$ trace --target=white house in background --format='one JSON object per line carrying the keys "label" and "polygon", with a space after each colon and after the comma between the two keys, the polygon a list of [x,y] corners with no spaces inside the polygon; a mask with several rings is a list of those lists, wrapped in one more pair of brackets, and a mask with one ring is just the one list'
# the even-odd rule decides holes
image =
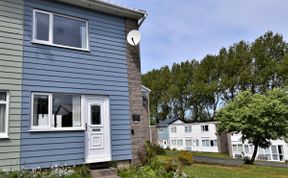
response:
{"label": "white house in background", "polygon": [[165,148],[169,147],[170,149],[185,150],[191,151],[208,152],[227,152],[227,139],[226,135],[220,136],[216,134],[216,122],[206,122],[190,123],[186,123],[181,120],[177,119],[170,119],[166,120],[159,124],[158,130],[158,134],[159,144],[161,147]]}
{"label": "white house in background", "polygon": [[[274,140],[273,139],[272,144],[268,149],[259,148],[257,154],[256,159],[259,160],[275,161],[279,161],[283,162],[288,160],[288,143],[287,143],[283,140]],[[234,158],[240,158],[244,155],[250,157],[252,156],[254,148],[254,145],[248,143],[248,141],[245,141],[243,145],[241,138],[242,134],[231,134],[229,143],[229,155]]]}

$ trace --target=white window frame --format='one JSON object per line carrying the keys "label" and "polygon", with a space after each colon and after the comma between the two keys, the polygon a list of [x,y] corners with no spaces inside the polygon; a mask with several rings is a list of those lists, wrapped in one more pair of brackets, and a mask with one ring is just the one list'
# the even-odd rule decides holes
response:
{"label": "white window frame", "polygon": [[185,128],[185,133],[191,133],[192,131],[192,126],[190,125],[186,125]]}
{"label": "white window frame", "polygon": [[0,90],[0,92],[2,92],[6,93],[6,101],[0,101],[0,104],[4,104],[6,105],[5,122],[5,131],[4,133],[0,133],[0,139],[3,138],[9,138],[8,132],[10,131],[8,131],[9,127],[9,119],[10,103],[10,95],[8,91],[4,91]]}
{"label": "white window frame", "polygon": [[[201,130],[202,132],[209,132],[209,125],[206,125],[201,125]],[[205,129],[206,126],[207,126],[207,131]]]}
{"label": "white window frame", "polygon": [[174,127],[171,127],[171,133],[177,133],[177,129],[176,126],[172,126]]}
{"label": "white window frame", "polygon": [[[32,132],[34,131],[38,132],[39,131],[62,131],[85,130],[85,120],[82,116],[82,114],[81,115],[81,127],[65,127],[67,128],[61,127],[63,128],[59,127],[55,128],[53,124],[53,116],[52,118],[53,112],[53,93],[34,93],[34,91],[31,95],[31,109],[30,126],[30,130],[28,130]],[[33,123],[33,114],[34,100],[34,96],[37,95],[48,96],[48,126],[46,127],[38,126],[34,126]],[[61,94],[66,95],[62,93],[57,93],[57,94]],[[72,95],[73,97],[73,94],[66,94],[68,95]],[[81,107],[82,108],[82,102],[81,103],[80,109]],[[81,94],[80,97],[82,98]],[[81,112],[82,112],[82,110],[81,108]]]}
{"label": "white window frame", "polygon": [[[63,15],[46,11],[39,10],[37,9],[33,9],[33,23],[32,36],[32,40],[31,42],[33,43],[58,47],[71,49],[85,51],[90,51],[89,40],[89,25],[88,20],[86,20],[78,18],[65,15]],[[55,15],[67,18],[81,21],[86,23],[86,48],[81,48],[63,45],[55,44],[53,42],[53,31],[54,19],[54,15]],[[49,30],[48,41],[36,39],[36,13],[41,13],[49,15]]]}

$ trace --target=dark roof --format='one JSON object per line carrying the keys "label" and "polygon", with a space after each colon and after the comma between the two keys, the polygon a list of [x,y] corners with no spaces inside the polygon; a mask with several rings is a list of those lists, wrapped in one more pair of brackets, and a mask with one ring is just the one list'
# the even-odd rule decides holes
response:
{"label": "dark roof", "polygon": [[166,119],[158,124],[157,127],[166,127],[172,123],[178,120],[178,118],[168,118],[170,119]]}

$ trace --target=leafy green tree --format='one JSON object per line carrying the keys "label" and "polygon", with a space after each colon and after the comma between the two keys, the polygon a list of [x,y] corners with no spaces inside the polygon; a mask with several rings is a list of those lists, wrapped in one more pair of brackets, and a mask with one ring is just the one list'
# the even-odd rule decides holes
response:
{"label": "leafy green tree", "polygon": [[261,93],[254,94],[250,91],[245,91],[239,94],[235,99],[231,101],[217,113],[217,118],[219,122],[218,127],[218,132],[237,133],[242,133],[242,143],[246,140],[250,143],[254,145],[254,149],[253,154],[250,160],[250,163],[253,163],[257,154],[258,147],[264,148],[268,148],[271,144],[271,140],[282,139],[288,139],[288,92],[287,88],[282,89],[276,88],[275,89],[268,91],[264,94],[259,94]]}
{"label": "leafy green tree", "polygon": [[193,89],[192,90],[193,95],[192,99],[191,106],[194,107],[195,116],[194,120],[197,120],[197,118],[202,121],[205,120],[213,120],[216,110],[219,106],[221,98],[223,92],[222,81],[222,75],[223,69],[221,61],[218,56],[214,56],[208,55],[202,60],[195,73]]}
{"label": "leafy green tree", "polygon": [[177,117],[182,120],[187,120],[191,119],[185,114],[191,110],[190,105],[191,98],[193,97],[193,94],[191,90],[191,86],[193,85],[193,79],[194,73],[198,64],[199,63],[195,60],[190,61],[192,62],[187,61],[179,64],[173,64],[171,71],[171,80],[170,82],[171,84],[169,88],[169,95],[171,96],[171,100],[173,108],[173,116]]}
{"label": "leafy green tree", "polygon": [[287,54],[288,45],[284,40],[282,35],[278,34],[274,34],[269,31],[255,40],[252,44],[251,48],[251,52],[253,56],[254,66],[255,80],[257,83],[257,89],[256,87],[257,92],[264,92],[267,90],[277,87],[282,86],[285,80],[281,74],[281,69],[284,61]]}
{"label": "leafy green tree", "polygon": [[171,109],[169,105],[170,105],[170,97],[168,93],[168,91],[170,84],[170,71],[167,65],[158,70],[153,70],[144,75],[142,75],[142,84],[146,86],[152,90],[149,97],[150,105],[150,117],[154,119],[156,123],[159,123],[159,121],[166,119],[169,114]]}

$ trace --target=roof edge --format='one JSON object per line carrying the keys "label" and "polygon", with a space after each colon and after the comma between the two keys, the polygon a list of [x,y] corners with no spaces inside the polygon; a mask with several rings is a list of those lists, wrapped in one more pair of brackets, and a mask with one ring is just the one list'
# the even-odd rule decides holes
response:
{"label": "roof edge", "polygon": [[147,16],[147,12],[143,10],[130,8],[122,6],[108,2],[106,2],[99,0],[57,0],[57,1],[66,3],[90,9],[102,12],[114,15],[125,17],[139,20]]}

